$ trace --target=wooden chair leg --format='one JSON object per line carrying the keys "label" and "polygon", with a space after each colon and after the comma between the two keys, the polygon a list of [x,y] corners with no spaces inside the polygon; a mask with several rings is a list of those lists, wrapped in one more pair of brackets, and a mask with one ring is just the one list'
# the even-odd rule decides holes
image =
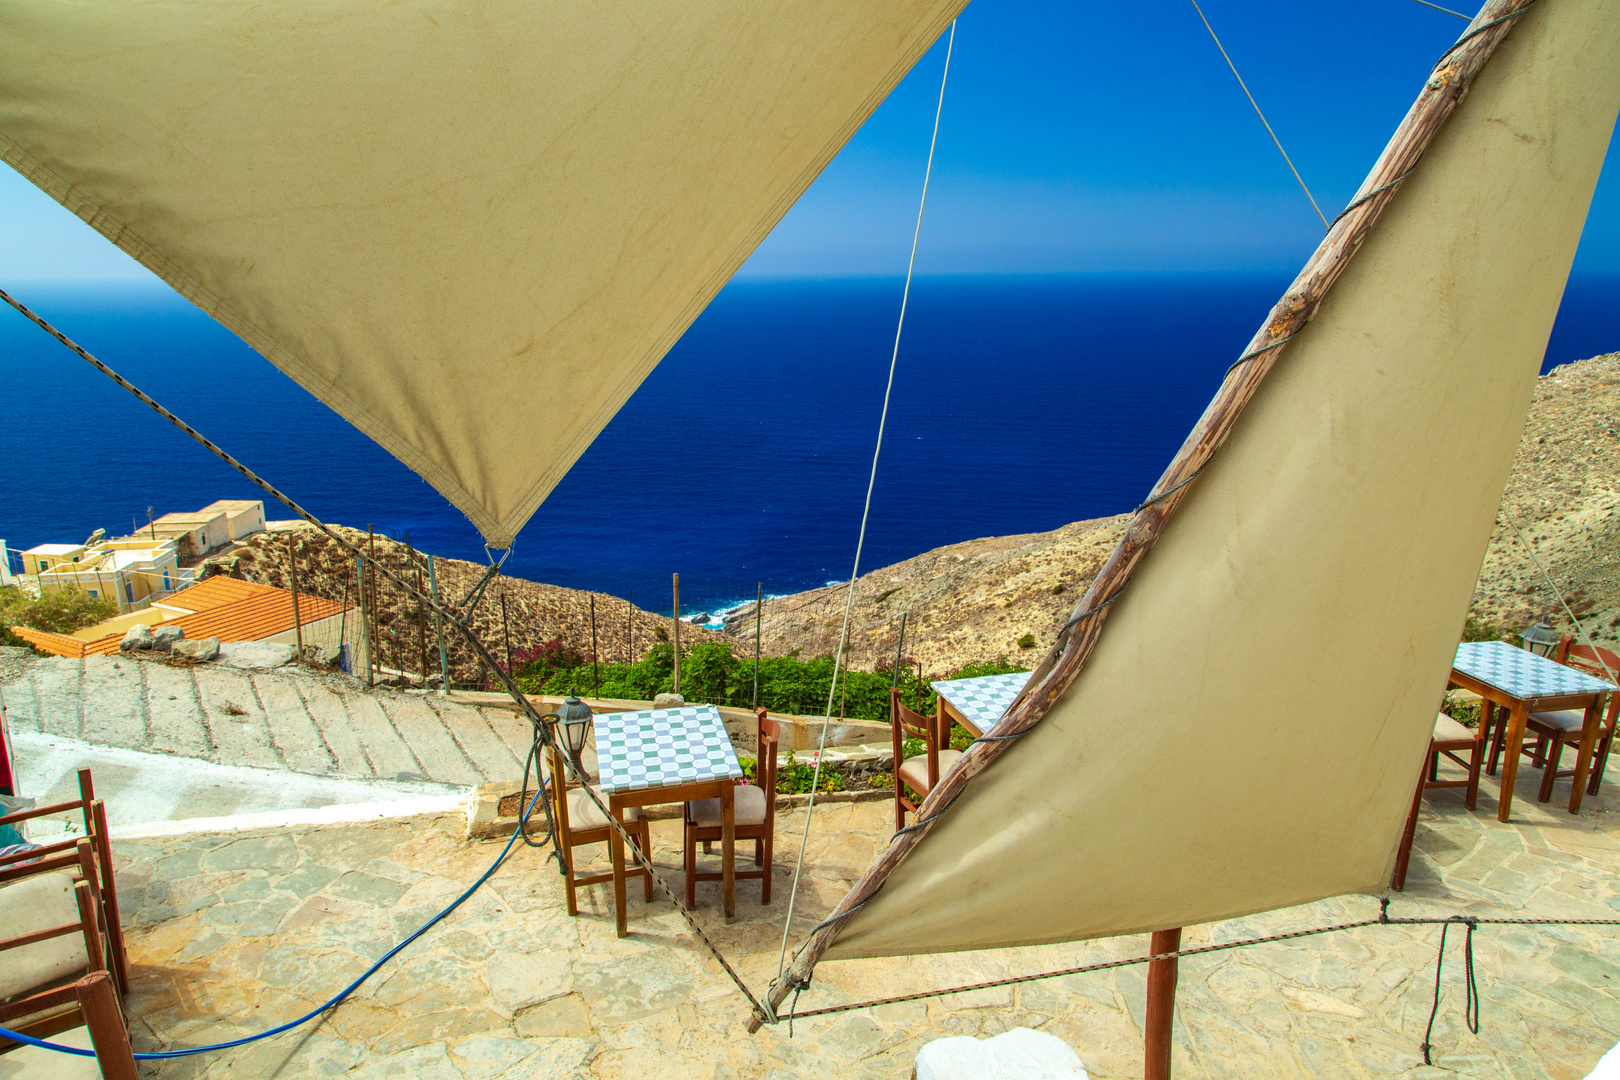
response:
{"label": "wooden chair leg", "polygon": [[113,971],[120,993],[127,995],[129,991],[128,964],[126,946],[121,925],[121,914],[117,897],[104,801],[94,800],[92,808],[96,837],[96,853],[101,865],[101,886],[107,938],[113,961]]}
{"label": "wooden chair leg", "polygon": [[115,979],[105,971],[95,971],[78,980],[74,987],[96,1057],[97,1067],[104,1080],[137,1080],[137,1072],[127,1032],[115,993]]}
{"label": "wooden chair leg", "polygon": [[564,868],[567,913],[571,916],[578,916],[576,893],[578,887],[575,882],[573,847],[566,839],[561,839],[559,843],[559,854],[562,860]]}
{"label": "wooden chair leg", "polygon": [[695,909],[696,843],[693,825],[689,822],[684,825],[684,840],[685,901],[688,911]]}
{"label": "wooden chair leg", "polygon": [[1600,739],[1594,755],[1591,775],[1588,786],[1588,794],[1593,795],[1598,794],[1610,750],[1610,746],[1613,735]]}
{"label": "wooden chair leg", "polygon": [[1549,738],[1544,737],[1540,742],[1545,748],[1540,752],[1543,759],[1543,775],[1538,794],[1538,801],[1544,803],[1549,802],[1552,795],[1564,742],[1562,734]]}
{"label": "wooden chair leg", "polygon": [[756,838],[754,844],[754,861],[757,867],[763,865],[763,838]]}
{"label": "wooden chair leg", "polygon": [[1393,891],[1403,891],[1421,803],[1425,785],[1425,778],[1434,753],[1432,746],[1425,758],[1424,766],[1420,770],[1409,815],[1404,828],[1390,882]]}
{"label": "wooden chair leg", "polygon": [[1471,812],[1475,809],[1477,800],[1482,765],[1486,752],[1486,740],[1482,737],[1477,740],[1469,758],[1468,785],[1465,791],[1465,808]]}
{"label": "wooden chair leg", "polygon": [[774,869],[773,857],[774,853],[774,820],[772,820],[770,831],[766,832],[763,842],[763,850],[761,898],[762,905],[769,905],[771,896],[772,880]]}
{"label": "wooden chair leg", "polygon": [[1497,775],[1504,747],[1507,724],[1505,716],[1496,726],[1496,732],[1492,744],[1487,773],[1493,776]]}
{"label": "wooden chair leg", "polygon": [[905,827],[905,814],[903,798],[901,791],[901,782],[897,774],[895,780],[895,828],[897,832]]}

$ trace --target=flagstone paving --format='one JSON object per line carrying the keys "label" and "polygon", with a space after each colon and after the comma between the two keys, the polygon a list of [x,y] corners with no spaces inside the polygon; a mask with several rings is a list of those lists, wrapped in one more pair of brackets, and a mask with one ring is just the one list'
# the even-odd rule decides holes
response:
{"label": "flagstone paving", "polygon": [[[250,1047],[146,1067],[161,1078],[386,1077],[455,1080],[550,1078],[907,1077],[920,1044],[943,1035],[989,1036],[1020,1025],[1052,1032],[1073,1045],[1095,1077],[1139,1076],[1145,969],[1137,966],[803,1020],[746,1034],[747,1006],[666,900],[644,903],[632,882],[629,938],[616,939],[606,885],[581,891],[581,916],[567,917],[556,865],[521,844],[488,885],[317,1025]],[[1437,928],[1387,925],[1183,959],[1175,1036],[1177,1077],[1582,1077],[1620,1034],[1620,940],[1613,927],[1481,927],[1476,936],[1482,1027],[1477,1037],[1463,1026],[1461,933],[1453,933],[1434,1036],[1435,1066],[1424,1067],[1420,1049],[1433,997]],[[384,823],[117,843],[120,891],[131,932],[133,1037],[140,1051],[238,1038],[308,1012],[468,885],[502,846],[465,840],[461,817],[450,815]],[[1534,802],[1535,770],[1526,770],[1511,826],[1496,823],[1493,783],[1470,815],[1453,792],[1436,792],[1425,806],[1407,891],[1394,899],[1394,914],[1614,918],[1620,911],[1620,798],[1608,789],[1577,816]],[[1143,937],[1094,943],[935,957],[826,963],[799,1004],[804,1009],[1141,954]],[[773,905],[760,907],[756,882],[738,883],[738,921],[723,925],[715,885],[700,884],[698,919],[752,987],[762,991],[775,971],[801,816],[781,814]],[[891,807],[867,802],[817,809],[795,921],[795,941],[824,914],[887,838]],[[1187,931],[1188,946],[1376,915],[1374,898],[1347,897]],[[678,826],[654,822],[654,851],[666,881],[681,892]]]}

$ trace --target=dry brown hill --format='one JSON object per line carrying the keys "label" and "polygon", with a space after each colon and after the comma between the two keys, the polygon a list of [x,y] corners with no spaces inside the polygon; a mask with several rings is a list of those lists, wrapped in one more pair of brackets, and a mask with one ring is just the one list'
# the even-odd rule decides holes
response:
{"label": "dry brown hill", "polygon": [[[1620,639],[1620,460],[1620,353],[1561,366],[1540,380],[1483,568],[1472,612],[1483,621],[1513,631],[1540,617],[1566,633],[1571,622],[1509,523],[1516,522],[1592,638]],[[909,612],[907,652],[930,673],[943,673],[970,661],[1027,655],[1048,644],[1115,544],[1127,518],[1121,515],[1069,524],[1051,532],[975,540],[943,547],[864,575],[856,584],[849,663],[864,668],[892,655],[900,612]],[[847,595],[844,586],[829,586],[767,603],[763,623],[764,652],[774,654],[798,648],[806,656],[835,650]],[[752,606],[734,615],[728,625],[741,635],[752,634]]]}

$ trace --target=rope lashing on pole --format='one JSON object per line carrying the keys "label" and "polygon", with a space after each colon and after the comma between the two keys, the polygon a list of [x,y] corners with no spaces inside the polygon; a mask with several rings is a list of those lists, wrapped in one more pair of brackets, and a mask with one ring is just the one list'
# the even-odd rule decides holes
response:
{"label": "rope lashing on pole", "polygon": [[[352,556],[363,557],[361,547],[345,539],[318,518],[73,341],[2,288],[0,299],[144,404]],[[412,582],[373,561],[372,570],[452,624],[533,726],[536,739],[544,746],[550,746],[552,737],[544,717],[472,629],[470,621],[415,587]],[[650,856],[642,850],[596,790],[579,773],[567,754],[564,765],[647,873],[702,944],[761,1017],[774,1015],[761,1003],[653,867]],[[556,836],[549,801],[545,802],[549,834]],[[500,567],[504,557],[487,571],[480,584],[485,584]]]}
{"label": "rope lashing on pole", "polygon": [[787,948],[816,799],[834,701],[839,687],[839,674],[847,643],[854,598],[890,402],[919,241],[953,47],[956,24],[954,19],[950,27],[927,160],[886,386],[847,596],[838,647],[835,654],[827,704],[820,731],[812,781],[784,926],[777,972],[779,979],[786,962]]}

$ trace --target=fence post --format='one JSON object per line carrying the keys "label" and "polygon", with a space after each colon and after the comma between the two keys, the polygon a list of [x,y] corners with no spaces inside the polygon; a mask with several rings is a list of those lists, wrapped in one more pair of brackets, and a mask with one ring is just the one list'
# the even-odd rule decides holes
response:
{"label": "fence post", "polygon": [[[436,612],[436,631],[441,670],[441,679],[440,696],[447,695],[449,686],[447,651],[444,633],[443,617]],[[431,554],[428,558],[428,566],[431,595],[437,608],[439,602],[439,594],[436,582],[436,568],[435,559]]]}
{"label": "fence post", "polygon": [[633,601],[633,588],[629,588],[627,603],[627,649],[626,664],[632,666],[635,662],[633,643],[634,615],[635,608]]}
{"label": "fence post", "polygon": [[377,651],[380,646],[380,618],[376,572],[375,536],[372,524],[368,523],[368,560],[367,567],[369,574],[367,594],[368,628],[368,660],[371,666],[368,670],[368,685],[373,685],[375,674],[380,674],[380,662],[378,662]]}
{"label": "fence post", "polygon": [[598,651],[595,593],[589,593],[590,601],[591,639],[595,687],[594,696],[600,699],[600,669]]}
{"label": "fence post", "polygon": [[673,671],[673,693],[680,694],[680,617],[679,576],[677,572],[673,577],[673,615],[672,619],[674,664]]}
{"label": "fence post", "polygon": [[357,605],[365,656],[365,677],[368,686],[373,685],[372,650],[372,643],[369,620],[367,616],[366,581],[365,557],[356,555]]}
{"label": "fence post", "polygon": [[761,648],[762,606],[762,581],[758,583],[756,602],[756,634],[752,708],[757,709],[759,705],[759,691]]}
{"label": "fence post", "polygon": [[302,634],[298,595],[298,583],[296,557],[293,540],[290,536],[287,552],[292,600],[292,608],[295,625],[295,636],[298,652],[298,659],[302,661],[305,655]]}
{"label": "fence post", "polygon": [[503,634],[505,648],[506,670],[509,676],[512,670],[512,652],[510,638],[507,605],[507,599],[503,583],[500,596]]}

